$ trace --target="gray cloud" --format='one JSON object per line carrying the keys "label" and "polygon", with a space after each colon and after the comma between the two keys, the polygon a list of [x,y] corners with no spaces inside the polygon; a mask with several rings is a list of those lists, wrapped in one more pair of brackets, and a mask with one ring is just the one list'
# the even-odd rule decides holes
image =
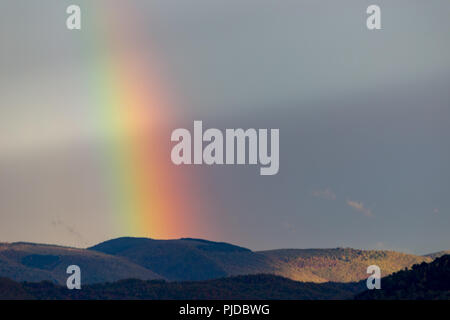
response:
{"label": "gray cloud", "polygon": [[83,245],[87,243],[82,235],[72,226],[68,225],[58,217],[52,218],[51,225],[56,228],[61,228],[71,236],[71,237],[76,239],[78,243],[83,244]]}
{"label": "gray cloud", "polygon": [[358,212],[364,213],[363,214],[367,217],[373,217],[373,213],[372,213],[371,209],[365,207],[363,203],[361,202],[349,200],[347,200],[347,204]]}
{"label": "gray cloud", "polygon": [[[206,127],[227,128],[280,128],[280,174],[261,178],[251,166],[228,166],[173,168],[177,173],[186,170],[198,186],[198,202],[211,201],[210,210],[205,210],[205,216],[219,225],[221,234],[211,231],[213,239],[232,242],[255,249],[279,248],[298,244],[304,247],[328,247],[343,243],[355,247],[370,247],[379,240],[379,229],[384,229],[382,242],[420,252],[439,251],[449,243],[450,207],[450,148],[446,139],[450,134],[450,21],[448,17],[450,1],[381,0],[383,31],[370,33],[365,27],[365,10],[372,0],[337,1],[207,0],[130,0],[126,5],[132,12],[115,8],[124,1],[105,0],[93,1],[79,0],[85,18],[81,32],[68,32],[65,28],[65,9],[72,1],[33,1],[2,0],[0,4],[1,12],[9,12],[0,21],[0,94],[2,101],[0,108],[0,241],[33,241],[75,245],[84,238],[90,245],[117,236],[130,235],[125,227],[116,225],[115,208],[110,198],[109,180],[104,175],[111,158],[103,153],[107,144],[96,125],[105,123],[99,114],[97,96],[109,93],[94,84],[97,78],[106,77],[97,67],[98,61],[107,61],[116,55],[116,46],[102,47],[101,40],[130,31],[126,50],[141,53],[144,61],[160,63],[169,84],[168,89],[177,101],[170,112],[181,120],[174,127],[190,127],[193,120],[203,120]],[[356,219],[350,224],[343,217],[349,215],[373,216],[373,212],[360,201],[340,198],[341,194],[352,195],[352,199],[377,199],[376,218],[368,227],[366,219]],[[427,237],[409,237],[424,230],[424,212],[433,212],[433,208],[440,208],[434,218],[426,221]],[[280,231],[280,221],[286,221],[284,228],[295,226],[295,232]],[[190,220],[180,211],[180,221]],[[170,145],[170,139],[162,140],[161,145]],[[189,234],[196,237],[209,237],[204,234]],[[61,218],[50,223],[55,214]]]}
{"label": "gray cloud", "polygon": [[312,192],[312,194],[315,198],[316,197],[328,200],[336,200],[336,194],[329,188],[327,188],[323,190],[316,190]]}

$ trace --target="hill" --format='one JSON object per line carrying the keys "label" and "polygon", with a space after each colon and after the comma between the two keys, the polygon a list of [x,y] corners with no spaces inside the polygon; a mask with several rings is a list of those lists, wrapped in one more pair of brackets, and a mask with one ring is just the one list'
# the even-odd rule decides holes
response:
{"label": "hill", "polygon": [[182,280],[204,280],[218,278],[236,274],[260,273],[267,270],[264,259],[254,254],[251,250],[230,244],[197,239],[186,238],[175,240],[156,240],[144,238],[118,238],[101,243],[88,249],[94,251],[98,251],[123,257],[133,262],[151,270],[163,276],[168,279],[177,281]]}
{"label": "hill", "polygon": [[47,280],[61,284],[65,284],[67,279],[66,268],[73,263],[81,267],[83,283],[93,283],[111,281],[135,277],[147,280],[152,279],[161,279],[162,277],[145,268],[120,257],[108,255],[98,252],[60,246],[25,243],[0,243],[0,277],[6,277],[16,281],[38,281]]}
{"label": "hill", "polygon": [[365,250],[360,250],[348,248],[337,248],[333,249],[286,249],[266,251],[259,252],[270,259],[272,267],[275,273],[294,280],[301,281],[326,282],[328,281],[341,282],[349,282],[362,280],[367,278],[366,270],[369,265],[378,265],[382,271],[382,276],[388,275],[394,272],[421,262],[430,262],[433,258],[412,255],[391,251]]}
{"label": "hill", "polygon": [[380,299],[385,300],[399,299],[406,300],[412,300],[423,299],[427,300],[438,299],[450,300],[450,255],[445,255],[436,259],[430,263],[423,263],[415,265],[409,270],[402,270],[382,279],[380,290],[367,290],[357,295],[354,299],[367,300],[376,300]]}
{"label": "hill", "polygon": [[101,243],[88,249],[122,257],[151,270],[169,280],[181,281],[186,280],[206,280],[228,276],[258,274],[273,274],[299,281],[310,282],[355,282],[367,278],[366,270],[368,265],[375,264],[381,267],[383,276],[424,261],[428,262],[433,261],[431,257],[418,256],[390,251],[369,251],[346,248],[324,249],[285,249],[254,252],[248,249],[229,244],[198,239],[158,240],[142,238],[118,238]]}
{"label": "hill", "polygon": [[303,282],[356,282],[367,278],[366,270],[368,265],[375,264],[381,267],[383,277],[421,262],[432,262],[433,256],[418,256],[389,251],[369,251],[346,248],[322,249],[285,249],[255,252],[248,249],[227,243],[188,238],[172,240],[156,240],[144,238],[132,238],[128,237],[106,241],[87,249],[81,249],[58,246],[27,243],[0,244],[0,277],[6,277],[18,281],[31,281],[35,282],[46,280],[64,284],[67,278],[66,268],[73,263],[81,267],[83,284],[97,283],[132,278],[145,280],[164,279],[171,281],[200,281],[240,275],[271,274]]}
{"label": "hill", "polygon": [[426,257],[433,259],[433,260],[439,257],[446,255],[450,255],[450,250],[444,250],[446,251],[441,251],[428,254],[424,255]]}
{"label": "hill", "polygon": [[207,299],[262,299],[293,299],[297,300],[302,299],[308,300],[315,299],[347,299],[364,289],[364,283],[327,283],[319,284],[298,282],[272,275],[251,275],[196,282],[168,282],[160,280],[146,281],[132,279],[109,283],[83,286],[81,290],[69,290],[62,286],[58,286],[50,282],[30,283],[19,283],[6,279],[0,279],[0,299],[81,299],[85,300],[98,299],[180,299],[185,300],[192,299],[196,300]]}

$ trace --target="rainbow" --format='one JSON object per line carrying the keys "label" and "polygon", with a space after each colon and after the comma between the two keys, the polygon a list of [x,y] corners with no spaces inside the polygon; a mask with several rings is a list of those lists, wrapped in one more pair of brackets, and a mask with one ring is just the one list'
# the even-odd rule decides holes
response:
{"label": "rainbow", "polygon": [[129,2],[121,1],[109,6],[95,7],[100,2],[92,2],[87,15],[95,17],[95,21],[91,18],[87,21],[86,41],[90,62],[89,85],[92,89],[93,106],[92,111],[97,133],[106,144],[102,152],[102,162],[105,168],[105,184],[114,217],[115,234],[156,238],[175,238],[183,236],[205,235],[197,223],[205,217],[200,217],[201,211],[195,186],[192,179],[175,167],[170,160],[170,137],[167,133],[175,119],[171,97],[167,92],[162,76],[158,73],[159,67],[155,55],[149,58],[147,49],[144,56],[139,48],[140,30],[137,10],[129,10]]}

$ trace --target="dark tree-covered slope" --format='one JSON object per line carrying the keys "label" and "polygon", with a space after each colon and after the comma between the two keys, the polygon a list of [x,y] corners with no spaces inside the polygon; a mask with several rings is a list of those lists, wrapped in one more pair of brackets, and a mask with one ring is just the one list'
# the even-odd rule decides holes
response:
{"label": "dark tree-covered slope", "polygon": [[397,272],[381,280],[381,289],[377,290],[368,290],[357,295],[355,299],[398,299],[411,300],[424,299],[428,300],[435,299],[450,299],[450,255],[445,255],[429,263],[423,263],[415,265],[409,270],[405,270]]}

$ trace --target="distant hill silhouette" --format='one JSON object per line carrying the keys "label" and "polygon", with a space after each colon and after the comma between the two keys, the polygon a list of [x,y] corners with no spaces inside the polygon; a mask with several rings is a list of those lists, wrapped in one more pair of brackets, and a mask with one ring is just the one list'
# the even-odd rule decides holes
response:
{"label": "distant hill silhouette", "polygon": [[380,299],[385,300],[396,299],[411,300],[424,299],[428,300],[437,299],[441,299],[450,300],[450,255],[445,255],[429,263],[422,263],[414,266],[409,270],[405,270],[397,272],[381,280],[381,289],[377,290],[367,290],[357,295],[355,299]]}
{"label": "distant hill silhouette", "polygon": [[101,243],[88,249],[122,257],[151,270],[161,275],[170,280],[205,280],[223,277],[234,274],[267,273],[269,266],[266,262],[263,256],[255,255],[251,250],[225,243],[215,242],[198,239],[192,239],[188,238],[176,240],[155,240],[143,238],[118,238]]}
{"label": "distant hill silhouette", "polygon": [[160,280],[146,281],[132,279],[109,283],[83,286],[81,290],[69,290],[63,286],[59,286],[47,281],[38,283],[18,283],[8,279],[0,278],[0,299],[81,299],[85,300],[98,299],[194,299],[294,299],[298,300],[303,299],[307,300],[316,299],[348,299],[364,289],[364,283],[303,283],[272,275],[251,275],[196,282],[168,282]]}
{"label": "distant hill silhouette", "polygon": [[434,260],[435,259],[442,256],[446,255],[450,255],[450,250],[444,250],[446,251],[441,251],[437,252],[424,255],[426,257],[428,257]]}
{"label": "distant hill silhouette", "polygon": [[110,281],[114,281],[126,278],[157,279],[163,278],[152,271],[122,258],[88,250],[57,246],[27,243],[19,243],[5,244],[0,243],[0,277],[6,277],[18,281],[38,281],[47,280],[62,284],[65,284],[67,279],[66,268],[73,263],[81,267],[84,284]]}

